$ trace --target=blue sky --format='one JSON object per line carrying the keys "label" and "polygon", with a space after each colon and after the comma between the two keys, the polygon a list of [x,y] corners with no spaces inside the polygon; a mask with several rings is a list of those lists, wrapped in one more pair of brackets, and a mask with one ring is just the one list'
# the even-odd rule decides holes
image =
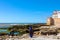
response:
{"label": "blue sky", "polygon": [[60,0],[0,0],[0,23],[45,23],[47,19],[47,18],[51,16],[53,11],[56,10],[60,10]]}

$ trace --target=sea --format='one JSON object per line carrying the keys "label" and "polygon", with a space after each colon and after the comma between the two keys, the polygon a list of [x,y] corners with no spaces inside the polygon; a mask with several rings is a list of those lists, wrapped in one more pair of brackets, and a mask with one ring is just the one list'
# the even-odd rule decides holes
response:
{"label": "sea", "polygon": [[12,25],[29,25],[36,24],[40,24],[38,23],[0,23],[0,28],[7,28],[11,26]]}

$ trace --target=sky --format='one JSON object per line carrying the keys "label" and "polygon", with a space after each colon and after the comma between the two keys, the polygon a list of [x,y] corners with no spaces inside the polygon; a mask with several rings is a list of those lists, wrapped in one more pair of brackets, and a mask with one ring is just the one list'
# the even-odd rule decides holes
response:
{"label": "sky", "polygon": [[60,0],[0,0],[0,23],[46,23],[48,17],[51,17],[54,10],[60,10]]}

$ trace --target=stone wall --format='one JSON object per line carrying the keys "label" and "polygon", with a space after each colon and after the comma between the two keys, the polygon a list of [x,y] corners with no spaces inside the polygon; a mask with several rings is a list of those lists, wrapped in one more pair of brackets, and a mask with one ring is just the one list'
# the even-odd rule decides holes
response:
{"label": "stone wall", "polygon": [[54,19],[51,17],[47,19],[47,25],[54,25]]}
{"label": "stone wall", "polygon": [[54,18],[54,24],[56,27],[60,27],[60,18]]}

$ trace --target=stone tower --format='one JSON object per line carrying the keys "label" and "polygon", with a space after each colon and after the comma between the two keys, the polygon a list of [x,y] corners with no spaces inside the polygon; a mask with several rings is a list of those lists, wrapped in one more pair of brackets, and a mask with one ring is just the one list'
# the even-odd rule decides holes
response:
{"label": "stone tower", "polygon": [[47,25],[55,25],[55,26],[60,28],[60,11],[54,11],[52,17],[49,17],[47,20]]}
{"label": "stone tower", "polygon": [[49,17],[47,20],[47,25],[54,25],[54,21],[52,17]]}
{"label": "stone tower", "polygon": [[60,27],[60,11],[55,11],[54,15],[52,17],[54,20],[54,24],[56,27]]}

